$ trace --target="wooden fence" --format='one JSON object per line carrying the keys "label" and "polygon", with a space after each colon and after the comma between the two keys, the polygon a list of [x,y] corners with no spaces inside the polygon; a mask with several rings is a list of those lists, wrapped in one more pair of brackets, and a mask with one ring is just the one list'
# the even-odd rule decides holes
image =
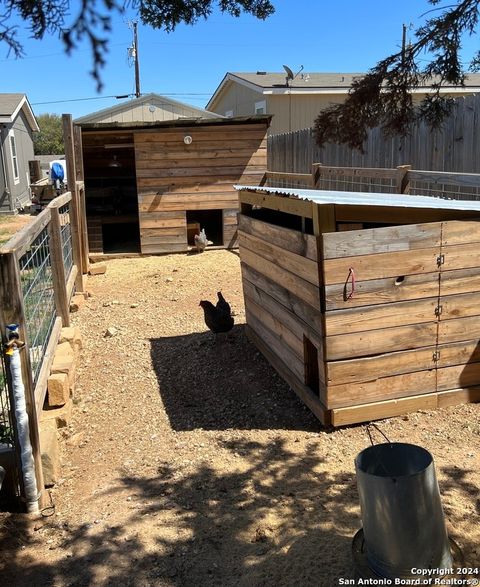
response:
{"label": "wooden fence", "polygon": [[[43,489],[43,477],[41,463],[38,422],[45,399],[49,374],[61,328],[70,324],[69,307],[71,297],[75,289],[83,291],[82,267],[88,266],[88,252],[83,245],[81,222],[84,215],[82,200],[83,182],[74,182],[71,191],[57,197],[32,221],[0,248],[0,327],[4,337],[7,324],[18,324],[21,339],[27,344],[20,354],[27,411],[29,419],[30,440],[32,445],[38,489]],[[10,434],[5,436],[2,442],[18,456],[18,444],[13,411],[13,390],[7,370],[3,364],[0,392],[4,400],[2,404],[9,414],[0,414],[0,420],[10,425]],[[15,463],[20,463],[20,458],[14,458]],[[21,480],[22,476],[17,472],[17,478]]]}
{"label": "wooden fence", "polygon": [[424,123],[413,125],[407,138],[385,137],[379,127],[369,131],[364,154],[343,145],[328,144],[320,149],[315,145],[312,128],[285,134],[273,135],[268,138],[268,169],[279,172],[310,173],[312,162],[321,162],[327,166],[377,168],[392,168],[408,163],[414,168],[436,171],[473,173],[480,172],[480,151],[477,147],[477,138],[480,133],[480,95],[457,98],[451,115],[444,123],[441,129],[433,131]]}
{"label": "wooden fence", "polygon": [[451,199],[474,200],[480,199],[480,174],[470,173],[456,173],[416,170],[412,170],[410,166],[404,165],[393,168],[365,168],[328,166],[313,162],[310,173],[291,173],[272,171],[267,171],[259,184],[271,187],[302,189],[317,189],[337,191],[348,191],[378,193],[394,193],[424,195]]}

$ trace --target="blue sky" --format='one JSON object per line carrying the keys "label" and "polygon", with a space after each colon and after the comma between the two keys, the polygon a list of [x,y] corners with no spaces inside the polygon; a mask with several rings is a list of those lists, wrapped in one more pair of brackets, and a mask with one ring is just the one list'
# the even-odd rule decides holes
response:
{"label": "blue sky", "polygon": [[[217,13],[193,26],[180,25],[172,34],[154,30],[139,23],[139,61],[142,93],[156,92],[203,108],[227,71],[282,71],[282,64],[287,64],[295,73],[303,64],[305,72],[365,72],[379,60],[400,47],[403,23],[417,28],[422,14],[433,7],[425,0],[404,0],[400,3],[390,0],[337,0],[333,2],[309,0],[272,0],[276,8],[276,14],[263,22],[245,14],[238,19]],[[57,38],[47,37],[41,41],[30,40],[25,30],[20,36],[26,51],[26,58],[18,60],[7,56],[7,47],[0,44],[0,92],[26,92],[36,114],[49,113],[71,113],[74,118],[119,103],[115,99],[106,97],[134,92],[134,69],[128,65],[127,50],[132,41],[132,34],[127,24],[129,16],[115,16],[107,63],[102,72],[104,87],[101,93],[97,94],[95,82],[90,75],[91,57],[88,47],[84,44],[69,57],[64,55],[61,43]],[[473,38],[466,48],[466,55],[473,52]],[[72,2],[72,14],[77,3]]]}

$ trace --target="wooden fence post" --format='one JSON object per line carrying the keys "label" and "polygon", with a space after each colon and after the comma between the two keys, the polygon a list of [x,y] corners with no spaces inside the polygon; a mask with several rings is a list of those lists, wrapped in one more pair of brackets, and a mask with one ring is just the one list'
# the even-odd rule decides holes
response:
{"label": "wooden fence post", "polygon": [[81,228],[82,224],[80,220],[81,207],[79,205],[79,197],[76,176],[74,146],[73,127],[71,114],[62,114],[63,133],[67,166],[67,181],[72,197],[70,208],[73,255],[74,262],[78,270],[75,283],[77,292],[84,292],[83,275],[87,270],[82,262],[82,249]]}
{"label": "wooden fence post", "polygon": [[321,170],[322,164],[320,163],[313,163],[312,166],[312,172],[311,170],[312,176],[312,181],[313,189],[317,189],[317,186],[321,176]]}
{"label": "wooden fence post", "polygon": [[2,341],[4,338],[6,325],[13,323],[19,325],[19,337],[26,342],[26,346],[20,352],[22,376],[25,392],[26,410],[28,415],[30,440],[34,460],[37,488],[40,494],[40,508],[45,498],[43,474],[40,445],[38,421],[34,391],[34,385],[29,350],[29,343],[25,327],[25,317],[19,267],[15,253],[0,254],[0,327],[2,331]]}
{"label": "wooden fence post", "polygon": [[397,193],[404,194],[408,194],[410,190],[410,182],[408,173],[411,169],[411,165],[403,165],[397,166],[396,189]]}
{"label": "wooden fence post", "polygon": [[70,322],[69,303],[66,285],[66,279],[62,248],[60,215],[58,206],[51,206],[51,219],[48,228],[50,239],[50,247],[51,265],[54,295],[57,313],[62,319],[62,326],[69,326]]}

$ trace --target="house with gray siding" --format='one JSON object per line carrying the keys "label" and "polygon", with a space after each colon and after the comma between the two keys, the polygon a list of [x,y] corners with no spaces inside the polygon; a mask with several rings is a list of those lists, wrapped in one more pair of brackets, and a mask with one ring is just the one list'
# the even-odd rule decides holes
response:
{"label": "house with gray siding", "polygon": [[0,94],[0,213],[15,213],[30,203],[31,197],[30,186],[29,161],[34,160],[33,132],[38,132],[39,128],[31,107],[25,94]]}

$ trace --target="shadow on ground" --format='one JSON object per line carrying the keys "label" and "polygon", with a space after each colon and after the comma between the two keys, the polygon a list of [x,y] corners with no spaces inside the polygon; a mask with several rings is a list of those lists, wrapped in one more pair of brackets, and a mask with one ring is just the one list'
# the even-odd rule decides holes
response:
{"label": "shadow on ground", "polygon": [[[118,485],[108,491],[111,497],[127,488],[132,499],[128,517],[120,526],[86,525],[61,531],[63,538],[58,546],[67,554],[59,565],[40,564],[21,556],[22,546],[39,540],[39,535],[27,527],[17,526],[15,539],[9,542],[5,536],[0,546],[10,561],[2,573],[4,584],[38,586],[58,585],[81,586],[102,585],[121,586],[168,585],[189,586],[318,586],[336,585],[338,576],[353,577],[350,555],[351,537],[358,526],[357,497],[353,475],[330,475],[320,471],[323,463],[317,441],[313,441],[305,452],[292,452],[281,440],[268,443],[237,441],[224,443],[222,447],[240,454],[249,464],[221,476],[205,463],[187,473],[172,469],[169,463],[159,463],[157,474],[149,478],[127,477],[118,481]],[[150,536],[150,546],[145,548],[144,532]]]}
{"label": "shadow on ground", "polygon": [[[119,479],[116,486],[108,491],[109,498],[128,489],[131,501],[128,518],[116,525],[103,524],[63,528],[58,546],[64,555],[60,563],[55,565],[42,564],[22,553],[24,546],[30,547],[41,540],[23,518],[11,519],[0,531],[0,545],[5,565],[2,570],[2,584],[16,586],[65,586],[80,587],[96,585],[122,586],[243,587],[277,586],[328,587],[338,585],[338,577],[353,578],[354,574],[351,558],[351,539],[360,525],[357,494],[354,474],[331,474],[323,457],[319,439],[310,441],[305,451],[295,452],[282,441],[263,443],[243,441],[225,442],[223,447],[241,454],[249,464],[221,476],[206,464],[199,464],[189,471],[172,469],[169,463],[159,463],[157,473],[149,477],[131,476]],[[457,471],[444,485],[451,483],[463,498],[473,499],[477,489],[462,481],[466,472]],[[476,537],[463,536],[459,541],[471,566],[477,544]]]}
{"label": "shadow on ground", "polygon": [[237,325],[227,336],[217,337],[209,332],[195,333],[189,335],[151,339],[151,359],[158,381],[163,403],[173,429],[179,431],[201,428],[208,430],[241,429],[260,429],[319,430],[322,425],[301,402],[247,338],[243,325]]}

